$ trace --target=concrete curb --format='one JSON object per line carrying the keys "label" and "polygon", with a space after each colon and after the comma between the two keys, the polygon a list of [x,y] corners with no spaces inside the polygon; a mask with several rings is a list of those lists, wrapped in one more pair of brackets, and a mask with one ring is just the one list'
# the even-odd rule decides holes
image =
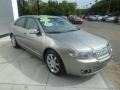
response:
{"label": "concrete curb", "polygon": [[9,33],[5,33],[7,34],[0,35],[0,38],[3,38],[9,35]]}
{"label": "concrete curb", "polygon": [[117,90],[116,89],[111,80],[109,79],[108,78],[104,71],[101,71],[100,74],[103,78],[103,79],[109,88],[109,90],[115,90],[113,89]]}

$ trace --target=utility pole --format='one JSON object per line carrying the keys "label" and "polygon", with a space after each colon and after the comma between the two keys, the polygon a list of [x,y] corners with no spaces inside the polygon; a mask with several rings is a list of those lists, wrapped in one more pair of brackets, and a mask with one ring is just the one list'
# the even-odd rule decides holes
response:
{"label": "utility pole", "polygon": [[37,12],[39,16],[39,0],[37,0]]}
{"label": "utility pole", "polygon": [[87,3],[86,5],[86,9],[88,7]]}
{"label": "utility pole", "polygon": [[107,14],[111,13],[110,12],[111,6],[111,0],[109,0],[108,3],[109,6],[108,7]]}

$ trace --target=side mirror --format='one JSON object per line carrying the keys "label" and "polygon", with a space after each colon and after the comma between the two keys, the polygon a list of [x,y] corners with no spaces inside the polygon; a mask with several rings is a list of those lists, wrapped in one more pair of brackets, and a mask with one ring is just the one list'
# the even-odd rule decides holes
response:
{"label": "side mirror", "polygon": [[29,34],[38,34],[40,32],[36,29],[29,29]]}

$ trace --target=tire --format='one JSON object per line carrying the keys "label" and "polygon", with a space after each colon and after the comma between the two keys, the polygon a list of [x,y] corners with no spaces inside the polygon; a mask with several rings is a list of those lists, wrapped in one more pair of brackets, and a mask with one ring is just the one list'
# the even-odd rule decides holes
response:
{"label": "tire", "polygon": [[10,37],[11,39],[11,43],[14,48],[18,48],[19,46],[14,36],[15,35],[11,35]]}
{"label": "tire", "polygon": [[59,55],[53,50],[48,50],[45,54],[45,61],[48,68],[51,73],[55,75],[59,75],[64,74],[65,70],[64,65]]}

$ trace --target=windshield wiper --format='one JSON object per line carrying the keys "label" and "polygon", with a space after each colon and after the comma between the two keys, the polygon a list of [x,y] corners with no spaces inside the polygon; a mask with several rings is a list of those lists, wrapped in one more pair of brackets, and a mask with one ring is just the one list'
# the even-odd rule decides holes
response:
{"label": "windshield wiper", "polygon": [[48,32],[46,33],[52,34],[63,33],[71,32],[75,31],[79,31],[77,30],[73,30],[75,29],[71,30],[67,30],[62,32],[58,31],[52,32]]}
{"label": "windshield wiper", "polygon": [[79,31],[77,30],[68,30],[68,32]]}
{"label": "windshield wiper", "polygon": [[46,32],[52,34],[62,33],[64,32]]}

